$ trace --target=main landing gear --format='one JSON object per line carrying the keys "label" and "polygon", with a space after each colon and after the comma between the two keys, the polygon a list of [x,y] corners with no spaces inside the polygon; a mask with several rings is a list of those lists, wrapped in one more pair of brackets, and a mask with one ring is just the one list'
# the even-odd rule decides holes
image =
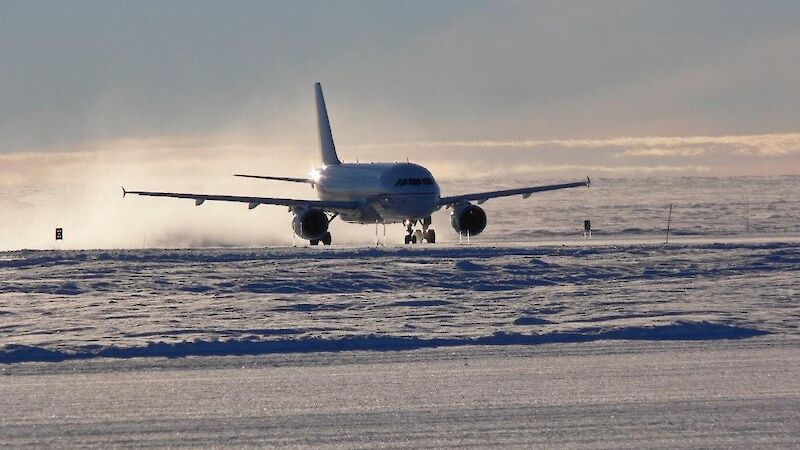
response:
{"label": "main landing gear", "polygon": [[332,239],[331,234],[330,232],[326,232],[320,239],[313,239],[309,241],[311,246],[315,246],[321,243],[324,245],[331,245]]}
{"label": "main landing gear", "polygon": [[[432,223],[432,218],[429,216],[421,220],[408,220],[405,222],[407,229],[407,234],[405,237],[405,244],[420,243],[424,241],[428,243],[435,243],[436,239],[435,231],[429,228]],[[422,229],[413,230],[418,221],[421,225]]]}

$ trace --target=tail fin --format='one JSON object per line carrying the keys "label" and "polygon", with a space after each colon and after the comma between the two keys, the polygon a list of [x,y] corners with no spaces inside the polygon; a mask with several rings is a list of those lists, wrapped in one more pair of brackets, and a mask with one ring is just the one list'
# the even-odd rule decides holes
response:
{"label": "tail fin", "polygon": [[315,83],[315,91],[317,115],[317,120],[321,155],[323,164],[328,165],[337,165],[341,164],[336,152],[331,130],[325,103],[320,83]]}

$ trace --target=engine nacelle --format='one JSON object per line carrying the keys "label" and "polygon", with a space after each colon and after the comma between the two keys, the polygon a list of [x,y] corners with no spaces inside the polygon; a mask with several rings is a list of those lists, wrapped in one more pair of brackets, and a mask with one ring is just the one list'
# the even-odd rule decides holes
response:
{"label": "engine nacelle", "polygon": [[304,239],[311,240],[320,239],[327,232],[329,221],[327,216],[323,210],[318,208],[308,208],[298,211],[295,215],[292,221],[292,227],[296,235]]}
{"label": "engine nacelle", "polygon": [[487,219],[485,211],[481,208],[475,205],[466,202],[461,204],[453,206],[451,217],[451,223],[454,229],[461,234],[465,234],[471,236],[479,235],[485,228],[487,224]]}

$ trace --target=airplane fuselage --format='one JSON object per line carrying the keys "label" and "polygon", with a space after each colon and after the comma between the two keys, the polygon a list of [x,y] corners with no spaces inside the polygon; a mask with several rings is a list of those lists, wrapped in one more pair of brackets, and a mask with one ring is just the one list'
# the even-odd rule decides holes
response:
{"label": "airplane fuselage", "polygon": [[321,200],[356,201],[363,201],[364,205],[357,210],[340,214],[343,220],[353,223],[393,223],[423,219],[431,215],[439,206],[440,188],[430,172],[422,166],[411,163],[376,163],[360,164],[347,163],[326,166],[313,172],[314,186]]}

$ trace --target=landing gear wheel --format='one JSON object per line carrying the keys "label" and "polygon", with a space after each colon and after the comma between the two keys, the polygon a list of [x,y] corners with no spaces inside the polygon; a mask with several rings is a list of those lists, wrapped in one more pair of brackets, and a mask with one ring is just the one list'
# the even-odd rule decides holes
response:
{"label": "landing gear wheel", "polygon": [[323,244],[324,245],[331,245],[332,239],[331,234],[330,232],[326,232],[322,237],[320,240]]}
{"label": "landing gear wheel", "polygon": [[413,227],[416,221],[406,220],[405,222],[407,229],[407,234],[405,237],[405,241],[404,239],[405,244],[416,243],[416,241],[414,235]]}
{"label": "landing gear wheel", "polygon": [[422,243],[424,238],[424,234],[423,234],[422,230],[416,230],[413,234],[413,243]]}
{"label": "landing gear wheel", "polygon": [[310,245],[315,246],[319,244],[320,240],[318,239],[312,239],[308,242],[310,242]]}
{"label": "landing gear wheel", "polygon": [[429,229],[425,234],[425,239],[427,243],[432,244],[436,242],[436,237],[435,232],[433,229]]}

